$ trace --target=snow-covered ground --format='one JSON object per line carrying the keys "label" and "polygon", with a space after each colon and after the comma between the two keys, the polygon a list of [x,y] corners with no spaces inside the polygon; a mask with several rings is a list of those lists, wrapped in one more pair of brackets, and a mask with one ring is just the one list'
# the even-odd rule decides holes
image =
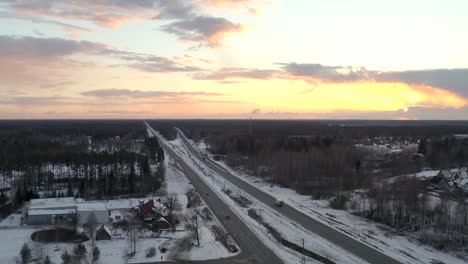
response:
{"label": "snow-covered ground", "polygon": [[[130,258],[126,257],[130,247],[130,243],[126,233],[121,230],[111,229],[114,236],[113,240],[107,241],[96,241],[96,245],[100,250],[100,263],[139,263],[165,261],[169,260],[175,253],[170,251],[179,241],[188,235],[187,231],[183,230],[183,223],[178,228],[179,232],[163,232],[159,238],[153,238],[154,234],[148,231],[140,233],[137,242],[137,248],[136,255]],[[72,254],[75,243],[39,243],[31,240],[31,234],[40,229],[20,225],[21,214],[13,214],[0,221],[0,263],[15,263],[23,244],[27,243],[32,250],[35,258],[49,256],[53,263],[62,263],[61,256],[65,250]],[[216,219],[208,222],[200,221],[200,247],[195,246],[189,251],[177,256],[185,259],[198,260],[224,258],[233,256],[221,243],[217,242],[209,227],[213,225],[220,225]],[[186,193],[193,188],[188,180],[174,165],[168,157],[165,162],[166,168],[166,182],[168,194],[176,195],[181,207],[182,213],[188,213]],[[112,217],[119,215],[123,217],[128,214],[130,209],[138,205],[140,200],[148,198],[131,198],[127,199],[107,200],[101,201],[111,212]],[[146,256],[146,250],[152,247],[156,248],[156,256],[148,258]],[[83,243],[88,251],[88,258],[90,261],[92,248],[90,240]],[[158,249],[162,247],[169,248],[167,252],[163,253]],[[201,207],[205,206],[202,201]]]}
{"label": "snow-covered ground", "polygon": [[[22,216],[23,215],[14,213],[7,217],[3,219],[0,223],[0,227],[16,226],[20,226],[21,224],[21,218]],[[0,230],[0,234],[1,236],[1,232]]]}
{"label": "snow-covered ground", "polygon": [[[11,264],[16,263],[20,250],[25,242],[32,249],[33,258],[37,258],[42,255],[43,259],[48,255],[53,263],[62,263],[61,256],[65,250],[71,255],[76,244],[70,243],[42,243],[31,241],[31,234],[41,229],[37,229],[27,227],[4,229],[0,230],[0,263]],[[130,247],[128,240],[124,239],[119,240],[103,241],[96,241],[96,245],[100,250],[100,263],[124,263],[126,253],[126,249]],[[150,258],[146,258],[145,250],[151,247],[155,247],[167,243],[168,239],[164,238],[151,239],[141,238],[137,240],[137,248],[139,249],[134,257],[128,260],[129,263],[133,263],[154,262],[161,261],[161,255],[163,260],[167,260],[167,256],[158,250],[156,256]],[[91,260],[91,249],[92,251],[91,241],[87,241],[83,243],[86,247],[88,251],[88,260]]]}
{"label": "snow-covered ground", "polygon": [[[290,189],[274,185],[263,181],[259,178],[250,176],[238,170],[234,170],[223,162],[217,161],[217,163],[225,168],[235,175],[254,186],[281,199],[290,205],[303,212],[315,219],[334,228],[395,258],[404,263],[436,263],[437,261],[448,264],[467,263],[463,260],[455,257],[448,254],[423,245],[417,241],[406,237],[394,235],[394,232],[387,227],[371,221],[351,214],[345,211],[330,209],[328,201],[321,200],[314,200],[311,196],[305,195],[301,195]],[[331,256],[337,258],[339,263],[340,254],[333,250]],[[202,152],[210,155],[206,148],[202,148]],[[270,218],[277,220],[280,216],[277,215]],[[205,147],[205,144],[199,144],[197,147]],[[175,141],[178,146],[180,142]],[[296,230],[291,232],[296,234]],[[304,233],[302,230],[300,234]]]}
{"label": "snow-covered ground", "polygon": [[[217,193],[246,223],[259,238],[269,247],[275,252],[278,252],[278,256],[286,263],[294,264],[298,263],[302,263],[302,255],[297,252],[283,246],[273,238],[266,228],[248,215],[248,209],[256,209],[265,221],[281,233],[285,239],[296,244],[301,245],[304,238],[305,248],[338,263],[368,263],[364,261],[311,232],[287,218],[277,213],[269,207],[257,201],[235,186],[224,180],[221,176],[217,175],[207,167],[191,158],[180,139],[168,142],[174,146],[176,151],[196,171],[201,175],[205,182],[210,185]],[[252,203],[248,208],[241,207],[224,192],[223,188],[229,189],[235,197],[239,195],[248,198]],[[307,258],[308,263],[320,263],[313,259]]]}
{"label": "snow-covered ground", "polygon": [[[222,228],[220,222],[215,219],[211,221],[203,221],[200,217],[200,230],[199,228],[200,242],[200,246],[193,246],[189,251],[182,254],[177,254],[177,257],[188,260],[203,260],[223,258],[234,256],[235,254],[230,253],[220,242],[216,241],[216,239],[210,228],[211,225],[216,225]],[[181,214],[191,216],[193,213],[192,209],[186,207],[188,202],[186,193],[194,189],[194,188],[189,181],[177,167],[170,157],[167,154],[164,162],[166,170],[165,169],[166,186],[168,195],[175,195],[180,205]],[[189,236],[188,232],[182,232],[181,237]],[[202,204],[197,209],[205,208],[206,206],[202,200]]]}

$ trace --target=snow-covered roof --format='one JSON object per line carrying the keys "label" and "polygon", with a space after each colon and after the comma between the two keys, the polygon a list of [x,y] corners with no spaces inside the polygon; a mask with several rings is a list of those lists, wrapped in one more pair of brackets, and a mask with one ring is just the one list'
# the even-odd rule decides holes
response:
{"label": "snow-covered roof", "polygon": [[102,202],[85,202],[81,203],[77,203],[77,210],[80,211],[106,211],[108,210],[106,204]]}
{"label": "snow-covered roof", "polygon": [[73,214],[75,213],[75,209],[31,209],[29,210],[28,211],[28,215],[58,215]]}
{"label": "snow-covered roof", "polygon": [[153,211],[154,211],[159,214],[163,216],[167,216],[168,214],[168,210],[166,206],[158,201],[154,199],[153,200]]}
{"label": "snow-covered roof", "polygon": [[66,197],[64,198],[54,198],[34,199],[30,200],[29,208],[32,209],[42,209],[57,208],[76,207],[77,200],[78,201],[82,201],[82,199],[76,199],[72,197]]}
{"label": "snow-covered roof", "polygon": [[103,230],[110,235],[112,235],[111,231],[110,230],[106,225],[102,225],[100,229]]}

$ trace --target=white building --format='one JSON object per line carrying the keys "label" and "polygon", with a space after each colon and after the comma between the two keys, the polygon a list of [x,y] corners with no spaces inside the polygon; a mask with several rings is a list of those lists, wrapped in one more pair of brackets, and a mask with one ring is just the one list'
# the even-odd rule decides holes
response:
{"label": "white building", "polygon": [[31,225],[44,225],[67,224],[72,224],[76,222],[76,205],[78,201],[83,201],[80,199],[76,199],[72,197],[68,197],[64,198],[58,198],[36,199],[32,199],[29,203],[25,208],[25,215],[24,219],[26,224]]}
{"label": "white building", "polygon": [[78,225],[86,225],[94,213],[96,224],[107,224],[109,221],[110,212],[107,208],[105,203],[99,202],[85,202],[81,203],[77,203],[77,221]]}

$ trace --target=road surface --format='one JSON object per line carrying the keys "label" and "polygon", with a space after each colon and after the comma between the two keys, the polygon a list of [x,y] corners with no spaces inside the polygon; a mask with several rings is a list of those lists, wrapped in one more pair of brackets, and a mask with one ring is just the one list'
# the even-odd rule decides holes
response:
{"label": "road surface", "polygon": [[366,245],[330,227],[310,217],[296,209],[286,204],[281,207],[274,206],[275,198],[233,175],[228,171],[207,157],[205,157],[192,145],[181,131],[177,129],[178,135],[182,140],[191,154],[215,172],[253,197],[267,205],[283,215],[298,223],[304,227],[336,245],[341,247],[358,257],[370,263],[383,264],[400,264],[402,263],[384,254],[376,249]]}
{"label": "road surface", "polygon": [[[221,259],[210,261],[177,261],[177,263],[230,263],[275,264],[284,263],[274,252],[263,243],[231,209],[200,177],[169,145],[167,145],[151,127],[147,124],[149,133],[157,138],[160,144],[168,155],[172,157],[174,161],[180,165],[186,175],[200,195],[237,243],[241,250],[241,253],[234,257],[226,259]],[[225,219],[226,214],[230,216],[230,219]]]}

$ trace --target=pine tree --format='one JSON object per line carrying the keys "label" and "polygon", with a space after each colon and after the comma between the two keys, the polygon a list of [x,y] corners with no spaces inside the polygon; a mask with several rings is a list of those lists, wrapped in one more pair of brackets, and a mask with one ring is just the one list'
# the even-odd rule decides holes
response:
{"label": "pine tree", "polygon": [[32,257],[31,251],[27,244],[24,244],[20,251],[21,263],[24,264],[29,263],[31,261]]}
{"label": "pine tree", "polygon": [[74,252],[75,256],[79,259],[81,259],[87,254],[87,250],[85,246],[84,245],[80,243],[81,244],[79,244],[74,248]]}
{"label": "pine tree", "polygon": [[92,253],[93,258],[93,262],[98,260],[100,256],[100,251],[98,247],[94,247]]}
{"label": "pine tree", "polygon": [[67,251],[66,251],[61,255],[62,263],[65,264],[71,264],[71,257]]}

